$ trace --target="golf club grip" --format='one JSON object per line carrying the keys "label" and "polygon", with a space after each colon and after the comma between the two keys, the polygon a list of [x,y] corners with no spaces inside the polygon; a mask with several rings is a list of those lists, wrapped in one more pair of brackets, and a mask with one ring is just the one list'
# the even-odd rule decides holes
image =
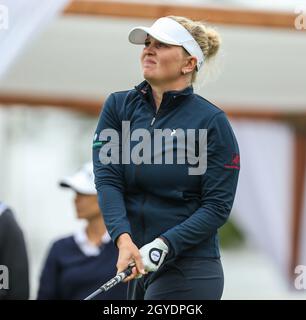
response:
{"label": "golf club grip", "polygon": [[121,282],[127,277],[132,274],[132,269],[135,265],[136,264],[129,266],[128,268],[123,271],[119,273],[114,277],[104,284],[98,289],[94,292],[85,298],[84,300],[90,300],[92,299],[99,294],[107,291],[113,287],[117,284]]}

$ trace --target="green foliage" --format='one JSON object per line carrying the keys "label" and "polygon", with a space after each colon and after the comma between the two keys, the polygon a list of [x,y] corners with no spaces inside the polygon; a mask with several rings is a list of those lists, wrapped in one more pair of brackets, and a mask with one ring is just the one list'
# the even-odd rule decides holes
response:
{"label": "green foliage", "polygon": [[225,225],[221,228],[219,230],[219,238],[220,246],[223,248],[230,248],[240,246],[244,243],[245,238],[242,232],[233,221],[233,220],[229,219]]}

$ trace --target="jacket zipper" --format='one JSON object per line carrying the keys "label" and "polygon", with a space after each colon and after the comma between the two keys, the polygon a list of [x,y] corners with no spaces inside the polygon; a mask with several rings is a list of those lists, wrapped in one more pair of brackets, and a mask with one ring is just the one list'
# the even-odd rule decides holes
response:
{"label": "jacket zipper", "polygon": [[[146,226],[145,222],[144,207],[145,203],[147,199],[147,195],[148,194],[144,193],[144,196],[141,209],[141,221],[143,232],[143,244],[146,244],[145,241]],[[149,128],[153,127],[154,124],[160,112],[160,107],[157,112],[154,115],[151,121]]]}
{"label": "jacket zipper", "polygon": [[161,108],[158,109],[158,110],[154,115],[151,121],[150,126],[151,128],[153,126],[155,122],[158,117],[159,114],[162,114],[160,112]]}
{"label": "jacket zipper", "polygon": [[[147,194],[145,192],[144,194],[144,198],[142,203],[141,212],[141,221],[143,232],[143,242],[145,245],[145,236],[146,226],[145,222],[144,207],[147,198]],[[159,114],[161,114],[160,112],[161,108],[159,108],[156,113],[153,113],[154,115],[151,121],[149,128],[152,128]],[[145,103],[147,103],[146,100]],[[150,107],[151,109],[151,106]]]}

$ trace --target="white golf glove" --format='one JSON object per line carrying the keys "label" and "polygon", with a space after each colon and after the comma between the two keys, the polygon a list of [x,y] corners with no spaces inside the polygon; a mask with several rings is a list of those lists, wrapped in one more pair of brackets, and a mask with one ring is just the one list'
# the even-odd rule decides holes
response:
{"label": "white golf glove", "polygon": [[155,240],[147,244],[140,248],[140,252],[142,260],[144,265],[144,269],[148,272],[152,272],[156,271],[160,267],[168,253],[168,247],[164,241],[159,238],[156,238]]}

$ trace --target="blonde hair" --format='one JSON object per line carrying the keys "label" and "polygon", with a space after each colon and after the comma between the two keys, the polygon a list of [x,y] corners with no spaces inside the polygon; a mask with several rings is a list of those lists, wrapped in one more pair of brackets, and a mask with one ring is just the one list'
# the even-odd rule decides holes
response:
{"label": "blonde hair", "polygon": [[[204,57],[205,65],[210,59],[216,55],[219,49],[221,42],[220,36],[216,30],[210,27],[205,26],[203,22],[199,21],[194,21],[185,17],[177,16],[167,16],[170,18],[181,24],[193,37],[199,45],[203,53]],[[195,69],[192,75],[192,84],[196,79],[197,73]]]}

